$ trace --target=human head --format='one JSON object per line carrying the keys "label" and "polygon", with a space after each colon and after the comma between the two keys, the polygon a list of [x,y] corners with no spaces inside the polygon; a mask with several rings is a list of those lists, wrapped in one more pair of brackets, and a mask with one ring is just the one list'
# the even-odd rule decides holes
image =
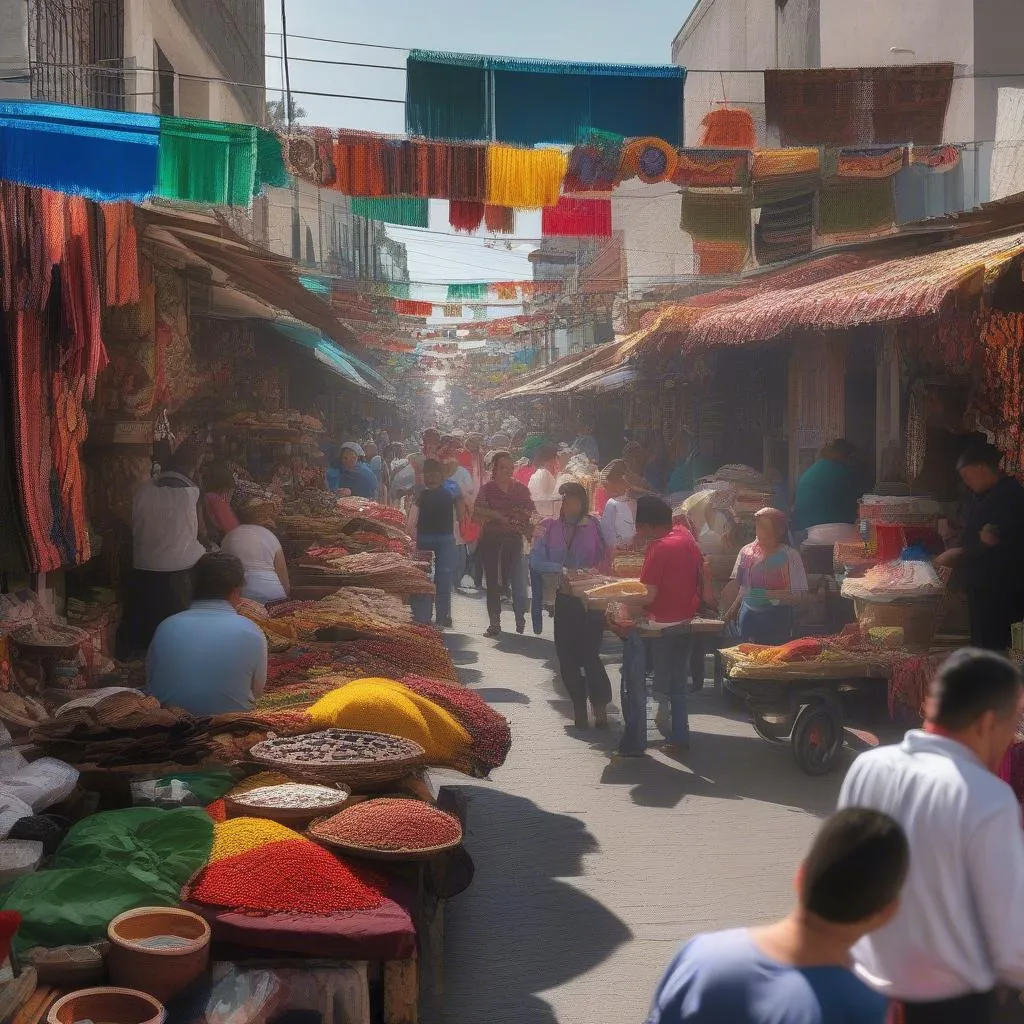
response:
{"label": "human head", "polygon": [[629,472],[626,462],[622,459],[616,459],[607,464],[602,474],[602,484],[610,498],[619,498],[629,490],[628,476]]}
{"label": "human head", "polygon": [[245,571],[242,563],[236,556],[223,552],[206,553],[198,560],[192,570],[193,582],[193,601],[214,600],[228,601],[235,604],[240,600],[245,581]]}
{"label": "human head", "polygon": [[228,496],[234,491],[236,483],[234,475],[228,464],[222,461],[216,461],[206,468],[204,475],[204,484],[207,491],[213,493]]}
{"label": "human head", "polygon": [[367,461],[372,460],[378,453],[376,442],[372,440],[366,440],[363,445],[364,455]]}
{"label": "human head", "polygon": [[755,534],[759,545],[766,550],[773,550],[783,543],[788,529],[788,520],[786,514],[780,510],[766,506],[754,514]]}
{"label": "human head", "polygon": [[512,478],[514,470],[514,464],[512,456],[510,452],[506,450],[501,450],[493,453],[492,462],[492,477],[494,481],[500,484],[507,484]]}
{"label": "human head", "polygon": [[258,497],[254,497],[246,501],[238,511],[239,522],[244,525],[255,525],[267,527],[273,527],[276,511],[272,503]]}
{"label": "human head", "polygon": [[1004,657],[993,652],[972,648],[963,648],[950,655],[939,669],[931,683],[926,704],[926,722],[948,733],[973,751],[991,770],[996,771],[1014,737],[1022,711],[1022,677],[1019,669]]}
{"label": "human head", "polygon": [[838,438],[831,441],[824,446],[820,453],[821,457],[828,460],[847,463],[851,463],[857,454],[856,446],[847,440],[842,438]]}
{"label": "human head", "polygon": [[421,438],[423,453],[429,455],[433,455],[436,451],[440,443],[440,435],[439,431],[433,428],[428,428],[422,432]]}
{"label": "human head", "polygon": [[826,926],[844,931],[857,938],[885,925],[898,911],[900,893],[909,869],[910,853],[906,835],[898,823],[885,813],[865,808],[851,807],[839,811],[827,819],[817,835],[807,856],[798,870],[796,884],[801,910]]}
{"label": "human head", "polygon": [[166,467],[168,471],[174,472],[194,480],[203,458],[203,449],[199,446],[185,441],[172,454]]}
{"label": "human head", "polygon": [[650,495],[643,495],[638,498],[635,519],[636,534],[646,541],[666,536],[672,530],[672,511],[670,506],[660,498]]}
{"label": "human head", "polygon": [[557,468],[558,460],[558,449],[553,445],[546,443],[540,445],[534,453],[532,460],[533,465],[539,468],[543,467],[553,471]]}
{"label": "human head", "polygon": [[987,444],[978,444],[970,447],[962,454],[957,463],[957,469],[965,485],[974,493],[983,493],[991,488],[1002,476],[1000,465],[1003,455],[995,446]]}
{"label": "human head", "polygon": [[483,434],[474,432],[466,435],[465,444],[467,450],[475,455],[480,454],[484,440]]}
{"label": "human head", "polygon": [[445,477],[444,471],[441,463],[435,459],[428,458],[424,460],[422,473],[425,487],[432,489],[440,487]]}
{"label": "human head", "polygon": [[561,514],[562,518],[573,520],[583,519],[589,512],[589,501],[587,493],[584,487],[575,481],[570,481],[561,485],[558,492],[562,499]]}
{"label": "human head", "polygon": [[347,470],[354,469],[359,460],[364,457],[364,452],[361,446],[354,442],[345,442],[340,447],[339,456],[342,467]]}

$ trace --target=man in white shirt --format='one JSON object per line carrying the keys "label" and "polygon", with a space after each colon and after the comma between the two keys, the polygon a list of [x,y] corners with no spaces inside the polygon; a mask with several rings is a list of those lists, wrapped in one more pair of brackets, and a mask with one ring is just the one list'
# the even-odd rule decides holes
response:
{"label": "man in white shirt", "polygon": [[1024,841],[1020,807],[1011,788],[994,774],[1014,737],[1022,709],[1022,680],[1019,670],[1001,655],[965,648],[949,656],[931,684],[924,728],[908,732],[902,743],[865,753],[856,760],[842,785],[840,807],[867,807],[887,813],[903,826],[910,844],[911,865],[899,912],[891,923],[854,946],[857,972],[870,986],[904,1004],[905,1024],[987,1024],[993,1020],[997,985],[1024,988]]}
{"label": "man in white shirt", "polygon": [[[562,499],[559,493],[557,477],[560,470],[558,449],[549,444],[543,444],[536,451],[533,462],[536,468],[530,479],[528,487],[538,514],[543,519],[556,518],[560,515]],[[531,598],[531,616],[534,635],[541,635],[543,631],[543,576],[530,568]]]}
{"label": "man in white shirt", "polygon": [[146,651],[156,629],[164,619],[188,608],[191,600],[191,569],[206,551],[198,539],[200,522],[198,512],[200,490],[195,481],[203,452],[196,446],[184,443],[172,455],[165,470],[154,478],[143,481],[134,492],[132,509],[133,569],[125,594],[125,617],[119,643],[119,655]]}

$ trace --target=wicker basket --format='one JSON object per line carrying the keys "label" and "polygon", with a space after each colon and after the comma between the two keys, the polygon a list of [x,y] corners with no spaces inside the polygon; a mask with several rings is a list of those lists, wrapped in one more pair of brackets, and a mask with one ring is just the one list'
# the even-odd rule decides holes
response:
{"label": "wicker basket", "polygon": [[142,991],[116,987],[97,987],[72,992],[56,1001],[47,1014],[47,1024],[74,1024],[78,1021],[87,1020],[102,1024],[164,1024],[166,1017],[164,1006],[156,999]]}
{"label": "wicker basket", "polygon": [[[138,989],[162,1001],[168,1000],[185,989],[205,971],[209,962],[210,928],[206,921],[191,912],[174,908],[138,908],[124,913],[113,919],[108,926],[108,936],[111,946],[107,962],[111,980],[116,984]],[[182,944],[169,948],[154,948],[143,945],[143,939],[168,935],[182,938]],[[108,1023],[108,1018],[89,1017],[93,1021]]]}
{"label": "wicker basket", "polygon": [[[323,731],[334,739],[377,742],[391,750],[390,757],[340,760],[300,761],[287,754],[287,740],[266,740],[251,748],[250,756],[257,763],[296,778],[323,784],[342,783],[356,790],[381,786],[400,779],[423,762],[425,752],[421,746],[413,741],[392,735],[354,730],[331,729]],[[291,737],[294,741],[307,740],[317,734],[306,734],[300,737]]]}
{"label": "wicker basket", "polygon": [[318,825],[328,818],[320,817],[310,825],[306,834],[319,844],[330,847],[333,851],[364,859],[387,861],[401,861],[424,860],[436,856],[460,845],[462,841],[462,836],[446,844],[413,850],[386,850],[343,842],[325,835],[318,830]]}
{"label": "wicker basket", "polygon": [[243,795],[236,799],[228,795],[224,798],[226,815],[228,819],[239,817],[247,817],[271,820],[295,829],[302,829],[316,819],[334,814],[341,810],[352,793],[348,785],[340,784],[336,788],[339,796],[334,803],[321,805],[314,807],[285,808],[266,806],[255,806],[244,802]]}
{"label": "wicker basket", "polygon": [[107,942],[90,945],[47,948],[39,947],[26,951],[22,961],[35,967],[39,983],[49,985],[66,990],[78,989],[84,986],[95,986],[106,980],[105,956],[109,949]]}

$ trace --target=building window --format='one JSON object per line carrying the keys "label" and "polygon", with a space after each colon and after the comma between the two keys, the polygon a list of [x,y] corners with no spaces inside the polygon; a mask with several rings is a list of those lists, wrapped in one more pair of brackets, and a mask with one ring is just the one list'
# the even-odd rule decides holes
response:
{"label": "building window", "polygon": [[175,113],[175,72],[172,65],[160,47],[154,42],[154,67],[156,75],[154,85],[154,103],[155,113],[172,117]]}

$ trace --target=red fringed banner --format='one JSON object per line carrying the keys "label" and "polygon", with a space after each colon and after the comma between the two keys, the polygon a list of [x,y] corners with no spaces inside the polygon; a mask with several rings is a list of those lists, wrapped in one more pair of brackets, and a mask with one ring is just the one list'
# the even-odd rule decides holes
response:
{"label": "red fringed banner", "polygon": [[471,232],[477,230],[483,221],[485,212],[485,204],[481,202],[464,201],[452,199],[449,204],[449,223],[453,230]]}
{"label": "red fringed banner", "polygon": [[515,212],[512,208],[487,204],[484,213],[484,222],[487,230],[494,233],[513,234],[515,230]]}
{"label": "red fringed banner", "polygon": [[556,207],[545,207],[542,211],[542,236],[610,237],[612,229],[611,208],[611,201],[600,199],[572,199],[561,197]]}
{"label": "red fringed banner", "polygon": [[422,317],[430,317],[433,313],[433,304],[429,302],[396,299],[394,302],[394,309],[396,313],[400,315]]}

